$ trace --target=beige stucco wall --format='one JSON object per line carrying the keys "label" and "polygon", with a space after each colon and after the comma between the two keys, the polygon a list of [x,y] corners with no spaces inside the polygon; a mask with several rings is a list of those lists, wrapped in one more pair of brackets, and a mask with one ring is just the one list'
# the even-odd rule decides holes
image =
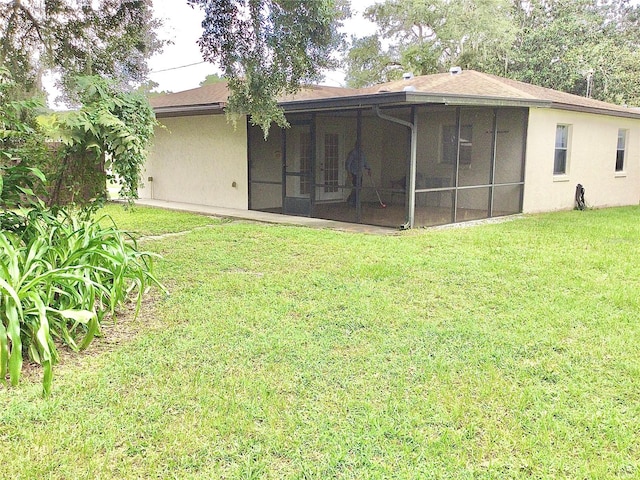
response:
{"label": "beige stucco wall", "polygon": [[[242,120],[238,121],[236,129],[228,123],[224,115],[204,115],[200,116],[166,118],[158,119],[164,128],[156,128],[154,142],[148,158],[143,178],[145,186],[138,192],[141,198],[153,199],[243,209],[248,209],[247,178],[247,141],[246,122]],[[153,181],[149,182],[147,177],[153,177]]]}
{"label": "beige stucco wall", "polygon": [[[589,207],[636,205],[640,202],[640,120],[551,109],[531,108],[529,116],[523,212],[528,213],[573,208],[576,184],[584,185],[586,202]],[[553,175],[556,125],[570,124],[569,147],[566,175]],[[618,129],[628,129],[628,133],[624,172],[615,172]]]}

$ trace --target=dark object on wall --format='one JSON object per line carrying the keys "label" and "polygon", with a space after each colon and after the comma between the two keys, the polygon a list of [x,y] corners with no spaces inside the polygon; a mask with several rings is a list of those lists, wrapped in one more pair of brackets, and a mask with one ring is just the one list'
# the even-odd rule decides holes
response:
{"label": "dark object on wall", "polygon": [[575,199],[575,209],[582,210],[584,210],[586,207],[584,196],[585,191],[584,187],[580,184],[577,184],[576,188]]}

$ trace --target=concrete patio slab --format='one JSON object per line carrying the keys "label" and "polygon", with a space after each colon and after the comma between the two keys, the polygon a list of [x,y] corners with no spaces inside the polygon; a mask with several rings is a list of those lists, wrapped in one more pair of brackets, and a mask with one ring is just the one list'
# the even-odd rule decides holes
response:
{"label": "concrete patio slab", "polygon": [[137,199],[134,204],[200,214],[221,218],[226,218],[265,223],[301,226],[322,229],[330,229],[354,233],[363,233],[381,235],[389,235],[398,234],[400,230],[392,228],[361,224],[349,223],[323,219],[306,217],[285,215],[251,210],[245,210],[175,202],[147,199]]}

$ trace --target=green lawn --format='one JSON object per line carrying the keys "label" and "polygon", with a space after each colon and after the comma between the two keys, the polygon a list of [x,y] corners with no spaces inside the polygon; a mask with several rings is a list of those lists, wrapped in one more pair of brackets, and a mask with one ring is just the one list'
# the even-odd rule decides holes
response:
{"label": "green lawn", "polygon": [[70,358],[56,368],[51,399],[42,400],[39,378],[14,388],[0,387],[0,469],[7,478],[345,479],[404,478],[640,478],[640,208],[564,212],[469,228],[413,231],[386,237],[293,227],[217,221],[203,217],[138,208],[132,212],[109,206],[108,211],[119,224],[142,235],[196,229],[189,234],[145,241],[144,248],[164,255],[156,270],[171,292],[136,321],[137,334],[109,349]]}

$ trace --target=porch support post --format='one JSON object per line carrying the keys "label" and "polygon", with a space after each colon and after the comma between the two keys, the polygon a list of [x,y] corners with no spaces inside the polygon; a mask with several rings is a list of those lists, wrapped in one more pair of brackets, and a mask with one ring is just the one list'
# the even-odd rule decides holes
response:
{"label": "porch support post", "polygon": [[490,189],[488,211],[488,216],[493,218],[494,196],[495,174],[495,168],[497,151],[498,129],[498,109],[494,107],[493,112],[493,134],[492,138],[490,168]]}
{"label": "porch support post", "polygon": [[312,178],[308,178],[310,185],[309,199],[310,205],[308,217],[315,217],[316,193],[316,187],[317,181],[316,174],[317,152],[317,140],[316,136],[317,132],[316,123],[316,113],[312,113],[311,119],[310,130],[311,151],[310,166],[310,172],[307,174]]}
{"label": "porch support post", "polygon": [[417,159],[417,111],[415,106],[411,106],[412,116],[412,122],[408,122],[382,113],[379,106],[377,104],[374,108],[377,116],[382,119],[408,127],[411,131],[411,155],[408,179],[408,192],[409,196],[408,201],[408,210],[406,213],[406,222],[400,228],[405,229],[413,228],[415,217],[415,199]]}
{"label": "porch support post", "polygon": [[[252,142],[252,130],[249,119],[248,114],[245,119],[247,135],[247,169],[248,167],[247,176],[247,204],[248,210],[252,210],[252,197],[251,193],[252,189],[252,175],[251,175],[253,159],[252,158],[252,150],[251,146]],[[153,190],[151,184],[151,197],[153,200]]]}
{"label": "porch support post", "polygon": [[[362,217],[361,194],[363,182],[363,173],[361,169],[358,169],[357,177],[355,185],[356,201],[356,223],[362,223]],[[357,152],[361,152],[362,138],[362,110],[358,108],[357,114],[356,137],[356,146]],[[360,165],[360,156],[358,153],[358,165]]]}
{"label": "porch support post", "polygon": [[455,139],[456,147],[456,152],[454,170],[454,194],[452,214],[452,224],[457,222],[458,197],[459,175],[460,153],[460,145],[461,123],[461,108],[457,106],[456,111],[456,135]]}
{"label": "porch support post", "polygon": [[281,128],[281,160],[282,164],[281,181],[281,197],[282,213],[287,215],[286,206],[286,190],[287,174],[286,176],[287,168],[287,133],[285,128]]}
{"label": "porch support post", "polygon": [[413,228],[415,221],[415,207],[416,201],[415,194],[416,186],[417,154],[418,117],[415,105],[412,109],[413,124],[411,128],[411,156],[409,176],[409,190],[408,209],[407,228]]}
{"label": "porch support post", "polygon": [[526,161],[528,132],[529,124],[530,108],[525,110],[526,114],[523,121],[522,125],[523,129],[522,136],[521,169],[520,182],[522,183],[522,187],[520,190],[520,195],[519,212],[522,213],[523,209],[525,182]]}

